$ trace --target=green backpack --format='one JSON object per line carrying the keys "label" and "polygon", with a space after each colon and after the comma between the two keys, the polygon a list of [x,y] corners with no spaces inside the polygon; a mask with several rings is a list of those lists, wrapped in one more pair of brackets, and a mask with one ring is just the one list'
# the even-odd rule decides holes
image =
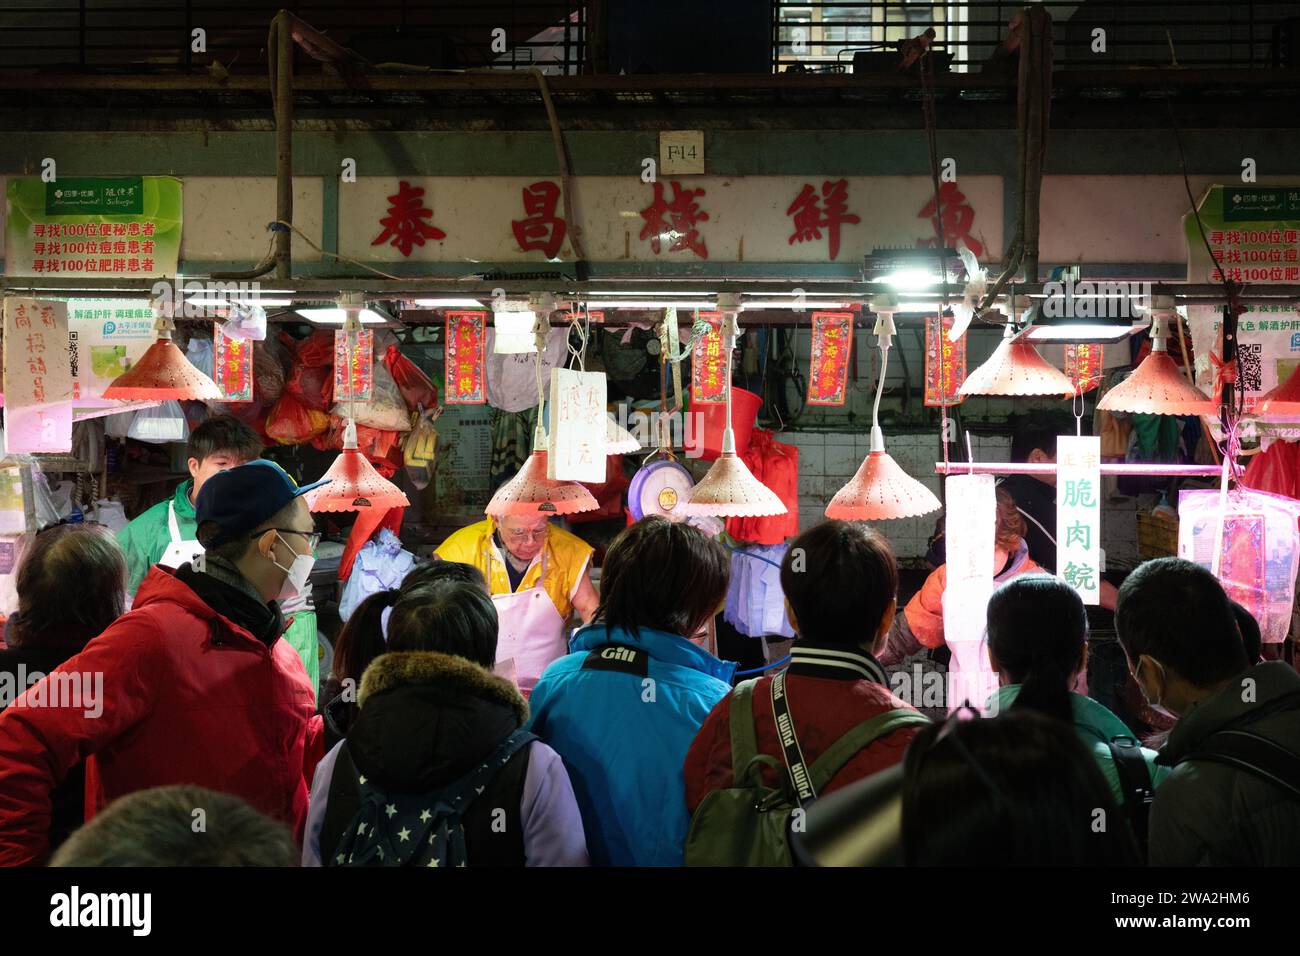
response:
{"label": "green backpack", "polygon": [[[770,755],[758,753],[752,700],[756,678],[736,686],[730,699],[730,726],[733,786],[708,793],[693,815],[683,851],[686,866],[756,866],[787,867],[793,864],[787,838],[796,812],[802,814],[803,800],[792,783],[788,756],[786,765]],[[930,719],[913,710],[894,709],[860,723],[835,741],[808,769],[804,792],[814,799],[850,759],[878,738],[903,727],[928,724]],[[773,682],[774,706],[779,723],[786,716],[795,753],[798,746],[784,703],[783,674]],[[782,782],[776,789],[764,786],[761,770],[763,764],[776,769]]]}

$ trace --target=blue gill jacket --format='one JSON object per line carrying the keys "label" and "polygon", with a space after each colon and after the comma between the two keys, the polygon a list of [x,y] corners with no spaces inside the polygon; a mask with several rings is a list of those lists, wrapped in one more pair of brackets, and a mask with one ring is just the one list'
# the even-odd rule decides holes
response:
{"label": "blue gill jacket", "polygon": [[529,729],[560,754],[569,772],[586,831],[592,865],[633,866],[681,866],[689,820],[685,800],[683,766],[690,744],[714,705],[729,694],[736,664],[719,660],[680,635],[644,628],[636,635],[598,623],[575,630],[569,644],[570,653],[549,665],[531,694]]}

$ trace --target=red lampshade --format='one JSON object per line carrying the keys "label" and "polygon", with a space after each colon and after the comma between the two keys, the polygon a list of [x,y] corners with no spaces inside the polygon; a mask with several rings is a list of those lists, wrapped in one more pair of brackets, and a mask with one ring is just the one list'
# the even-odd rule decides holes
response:
{"label": "red lampshade", "polygon": [[1215,415],[1216,404],[1201,391],[1186,380],[1166,350],[1152,350],[1126,380],[1108,391],[1097,405],[1100,410],[1161,415]]}
{"label": "red lampshade", "polygon": [[724,451],[714,463],[701,481],[691,489],[683,506],[683,513],[687,516],[747,517],[770,516],[786,514],[788,509],[777,495],[754,476],[745,463],[732,452]]}
{"label": "red lampshade", "polygon": [[907,474],[884,450],[870,452],[852,479],[836,493],[825,510],[826,518],[859,521],[873,521],[917,517],[939,509],[941,504],[937,497],[924,485]]}
{"label": "red lampshade", "polygon": [[1261,397],[1256,407],[1256,415],[1261,419],[1275,421],[1294,421],[1300,418],[1300,369],[1297,369],[1284,381]]}
{"label": "red lampshade", "polygon": [[127,400],[187,400],[214,401],[222,399],[222,394],[215,382],[192,364],[167,335],[157,340],[131,369],[116,378],[104,392],[104,398]]}
{"label": "red lampshade", "polygon": [[1033,345],[1004,338],[990,358],[967,376],[959,391],[960,396],[979,395],[1018,396],[1045,395],[1069,396],[1074,394],[1075,386],[1067,376],[1044,359]]}
{"label": "red lampshade", "polygon": [[627,430],[611,418],[607,417],[606,455],[618,455],[634,453],[640,450],[642,446],[639,440]]}
{"label": "red lampshade", "polygon": [[304,495],[312,512],[385,511],[390,508],[410,506],[409,498],[396,485],[381,476],[358,449],[345,447],[323,478],[330,482]]}
{"label": "red lampshade", "polygon": [[488,515],[497,518],[507,515],[568,514],[596,510],[599,506],[593,495],[581,483],[547,479],[547,452],[538,450],[531,454],[515,477],[498,489],[485,510]]}

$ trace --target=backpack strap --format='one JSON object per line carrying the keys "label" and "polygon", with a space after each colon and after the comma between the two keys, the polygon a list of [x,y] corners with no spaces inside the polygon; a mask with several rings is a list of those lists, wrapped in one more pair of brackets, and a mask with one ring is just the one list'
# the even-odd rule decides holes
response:
{"label": "backpack strap", "polygon": [[438,793],[440,798],[448,804],[453,812],[459,816],[471,802],[484,792],[486,786],[520,749],[539,738],[535,735],[522,729],[517,729],[486,757],[481,765]]}
{"label": "backpack strap", "polygon": [[814,788],[820,792],[843,767],[860,751],[881,737],[901,728],[931,724],[930,719],[916,711],[908,709],[893,709],[862,722],[849,730],[824,751],[812,765],[810,774]]}
{"label": "backpack strap", "polygon": [[348,745],[345,739],[335,762],[328,791],[325,816],[322,824],[319,849],[323,866],[335,865],[334,852],[346,829],[351,823],[359,810],[361,802],[361,792],[357,782],[358,773],[350,756]]}
{"label": "backpack strap", "polygon": [[1108,740],[1108,747],[1118,775],[1123,798],[1123,808],[1140,847],[1144,854],[1148,845],[1149,815],[1154,792],[1148,765],[1137,740],[1131,736],[1123,735]]}
{"label": "backpack strap", "polygon": [[733,786],[741,786],[758,752],[752,705],[752,697],[757,677],[738,684],[731,693],[729,709],[729,723],[733,778]]}
{"label": "backpack strap", "polygon": [[1228,765],[1278,786],[1295,799],[1300,800],[1300,756],[1268,738],[1243,730],[1221,730],[1203,740],[1199,748],[1189,753],[1183,760],[1202,760]]}

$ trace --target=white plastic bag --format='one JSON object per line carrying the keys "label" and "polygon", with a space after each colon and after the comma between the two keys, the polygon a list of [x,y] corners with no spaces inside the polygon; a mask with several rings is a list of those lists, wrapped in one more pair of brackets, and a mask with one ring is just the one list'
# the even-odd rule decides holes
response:
{"label": "white plastic bag", "polygon": [[[373,368],[373,387],[371,399],[367,402],[355,402],[355,419],[357,424],[387,431],[408,432],[412,427],[411,416],[400,390],[384,362],[375,360]],[[350,417],[350,401],[340,401],[334,406],[333,414],[344,419]]]}
{"label": "white plastic bag", "polygon": [[267,333],[267,316],[264,308],[258,305],[237,305],[232,307],[228,319],[222,324],[222,332],[228,338],[255,341],[265,341]]}
{"label": "white plastic bag", "polygon": [[186,351],[186,357],[193,365],[210,378],[214,375],[214,344],[212,338],[190,337]]}
{"label": "white plastic bag", "polygon": [[178,401],[171,400],[164,402],[157,407],[138,411],[132,421],[127,433],[127,437],[146,442],[157,443],[182,442],[189,438],[189,430],[184,413]]}

